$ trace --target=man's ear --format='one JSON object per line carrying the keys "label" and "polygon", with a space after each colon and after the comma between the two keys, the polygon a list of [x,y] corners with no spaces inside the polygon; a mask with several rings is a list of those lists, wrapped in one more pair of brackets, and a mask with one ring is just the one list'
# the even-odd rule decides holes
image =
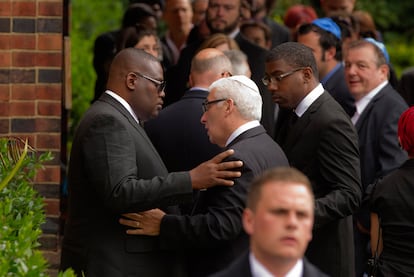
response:
{"label": "man's ear", "polygon": [[248,208],[245,208],[243,212],[242,219],[243,226],[245,231],[248,235],[251,235],[254,231],[254,214],[252,210]]}
{"label": "man's ear", "polygon": [[136,76],[135,76],[132,74],[128,74],[126,78],[126,84],[127,88],[131,91],[135,90],[135,85],[137,80]]}

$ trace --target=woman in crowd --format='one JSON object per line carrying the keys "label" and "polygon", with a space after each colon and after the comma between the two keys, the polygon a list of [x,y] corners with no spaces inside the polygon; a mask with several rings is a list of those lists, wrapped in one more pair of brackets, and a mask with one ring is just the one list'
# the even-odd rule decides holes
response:
{"label": "woman in crowd", "polygon": [[398,123],[398,138],[401,146],[408,154],[408,159],[400,168],[391,173],[378,183],[372,195],[371,204],[371,248],[373,256],[377,250],[379,256],[378,263],[378,276],[414,276],[414,215],[413,217],[414,206],[414,107],[411,107],[402,114]]}

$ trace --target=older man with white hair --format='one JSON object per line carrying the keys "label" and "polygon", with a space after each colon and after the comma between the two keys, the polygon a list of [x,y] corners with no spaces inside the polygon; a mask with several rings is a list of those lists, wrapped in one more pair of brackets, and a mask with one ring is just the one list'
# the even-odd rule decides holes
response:
{"label": "older man with white hair", "polygon": [[253,178],[267,169],[280,166],[288,166],[287,158],[281,149],[266,132],[260,124],[262,100],[257,85],[250,79],[245,76],[234,76],[220,79],[210,85],[208,96],[203,104],[204,113],[201,120],[207,131],[210,141],[227,149],[234,149],[235,153],[231,158],[243,161],[242,176],[236,179],[233,187],[221,187],[201,191],[199,197],[194,205],[192,215],[185,216],[165,214],[160,210],[152,210],[137,214],[128,214],[130,220],[122,219],[120,223],[132,227],[138,227],[138,229],[128,230],[128,234],[149,235],[158,235],[161,247],[171,250],[176,249],[184,249],[187,257],[189,276],[206,276],[224,268],[242,252],[248,249],[248,237],[242,227],[242,215],[246,200],[247,191]]}

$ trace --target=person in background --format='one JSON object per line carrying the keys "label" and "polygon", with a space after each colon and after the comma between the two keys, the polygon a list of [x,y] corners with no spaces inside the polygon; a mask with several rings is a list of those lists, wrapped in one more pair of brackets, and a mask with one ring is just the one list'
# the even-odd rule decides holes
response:
{"label": "person in background", "polygon": [[414,193],[414,107],[411,107],[402,114],[398,122],[398,140],[402,148],[408,153],[408,158],[399,168],[392,172],[376,184],[370,201],[371,219],[371,252],[373,256],[378,248],[378,255],[379,253],[377,277],[398,276],[405,277],[414,276],[414,260],[412,259],[414,252],[414,219],[413,215],[414,205],[413,199]]}
{"label": "person in background", "polygon": [[312,238],[312,229],[314,218],[315,203],[311,185],[309,179],[299,171],[293,168],[285,167],[268,170],[259,176],[252,182],[248,194],[246,207],[243,213],[243,228],[250,237],[250,251],[243,254],[226,269],[211,276],[212,277],[234,277],[271,276],[284,277],[289,276],[312,277],[328,277],[308,261],[304,256],[308,244]]}
{"label": "person in background", "polygon": [[355,7],[356,0],[320,0],[320,6],[325,16],[329,17],[332,13],[339,12],[344,12],[351,13],[354,11]]}
{"label": "person in background", "polygon": [[288,162],[284,153],[266,132],[259,122],[261,114],[262,101],[258,88],[254,82],[245,76],[236,76],[222,78],[214,82],[209,88],[209,94],[203,104],[204,113],[201,118],[211,142],[226,149],[231,148],[236,151],[232,158],[243,161],[242,174],[239,178],[235,179],[235,186],[204,190],[200,192],[190,215],[169,215],[157,209],[126,216],[132,219],[128,221],[122,219],[121,223],[137,229],[128,230],[128,234],[158,236],[159,242],[162,248],[175,250],[180,249],[184,251],[188,259],[189,277],[203,277],[215,272],[224,268],[242,252],[248,250],[248,236],[243,232],[242,223],[242,213],[245,206],[247,191],[253,178],[267,169],[280,166],[288,166]]}
{"label": "person in background", "polygon": [[235,49],[231,49],[233,50],[228,50],[223,52],[229,59],[232,65],[233,71],[232,69],[232,74],[235,75],[244,75],[250,78],[251,76],[251,71],[248,62],[247,57],[242,51]]}
{"label": "person in background", "polygon": [[[364,200],[369,195],[373,185],[379,179],[400,166],[406,159],[406,153],[400,148],[396,139],[397,135],[397,123],[400,116],[407,108],[407,104],[388,82],[389,69],[387,59],[388,55],[383,44],[370,38],[351,43],[344,58],[345,64],[345,78],[350,91],[356,102],[356,111],[351,119],[358,133],[358,137],[361,166],[361,177]],[[357,277],[363,276],[367,261],[370,256],[368,249],[368,244],[370,240],[370,221],[368,201],[364,201],[357,213],[354,214],[355,264]]]}
{"label": "person in background", "polygon": [[162,61],[161,45],[160,41],[155,31],[147,28],[143,25],[137,24],[138,25],[128,27],[122,30],[119,37],[116,42],[116,47],[118,52],[125,48],[133,47],[139,49],[141,49]]}
{"label": "person in background", "polygon": [[240,28],[240,32],[251,42],[265,49],[269,50],[271,46],[271,31],[270,29],[267,25],[262,22],[253,20],[248,20],[250,21],[245,21],[241,24]]}
{"label": "person in background", "polygon": [[338,25],[330,18],[319,18],[307,24],[300,26],[297,33],[297,41],[307,46],[312,49],[317,64],[319,75],[319,79],[323,86],[343,108],[350,117],[355,113],[355,107],[354,100],[349,90],[345,81],[344,68],[342,61],[342,54],[341,31]]}
{"label": "person in background", "polygon": [[273,8],[275,1],[257,0],[248,0],[251,4],[251,19],[262,22],[270,28],[271,32],[271,48],[272,48],[282,43],[286,42],[290,40],[290,33],[288,28],[276,22],[269,16]]}
{"label": "person in background", "polygon": [[285,152],[291,166],[301,171],[310,179],[316,200],[313,238],[308,247],[306,257],[321,270],[330,276],[343,277],[354,276],[354,255],[353,242],[352,215],[359,207],[361,200],[360,162],[358,150],[358,138],[354,127],[345,111],[323,87],[320,83],[318,71],[315,59],[311,49],[304,45],[296,42],[288,42],[280,45],[270,51],[266,61],[263,82],[268,88],[273,100],[290,113],[284,118],[279,117],[276,129],[276,140]]}
{"label": "person in background", "polygon": [[123,30],[128,27],[134,26],[138,24],[142,25],[151,30],[156,31],[157,27],[157,18],[151,7],[149,5],[142,3],[131,3],[128,7],[123,16],[121,29],[103,33],[96,38],[94,43],[93,58],[93,64],[97,77],[95,84],[95,90],[92,102],[96,101],[105,90],[109,72],[109,68],[113,58],[117,52],[116,45],[116,41],[120,39],[121,30]]}
{"label": "person in background", "polygon": [[210,48],[215,48],[223,52],[224,51],[235,49],[239,50],[239,47],[236,41],[233,39],[224,34],[220,33],[217,33],[210,36],[206,39],[203,42],[200,46],[198,50],[199,51],[203,49]]}
{"label": "person in background", "polygon": [[414,67],[412,67],[405,70],[404,70],[401,76],[400,83],[399,81],[398,91],[400,94],[405,100],[409,106],[413,106],[414,104]]}
{"label": "person in background", "polygon": [[193,13],[190,0],[166,0],[163,15],[163,19],[166,24],[167,28],[166,34],[160,38],[163,46],[163,66],[167,69],[171,66],[176,64],[179,58],[181,50],[186,46],[188,36],[193,26],[192,21]]}
{"label": "person in background", "polygon": [[198,25],[203,21],[205,20],[206,12],[208,5],[208,0],[192,0],[192,5],[193,15],[192,22],[194,25]]}
{"label": "person in background", "polygon": [[210,160],[189,171],[169,173],[141,125],[144,121],[157,116],[162,106],[165,86],[162,67],[158,59],[142,50],[133,48],[125,48],[116,55],[110,67],[107,89],[91,106],[82,119],[76,131],[71,151],[68,179],[69,199],[68,214],[62,246],[61,269],[73,268],[77,275],[108,277],[119,276],[173,276],[173,270],[176,265],[174,253],[161,250],[157,239],[153,237],[128,236],[118,222],[122,213],[142,211],[158,207],[169,213],[178,213],[178,208],[172,206],[192,199],[193,189],[207,188],[216,185],[231,185],[235,182],[231,179],[240,176],[240,171],[231,171],[243,164],[239,161],[221,163],[232,151],[221,153]]}
{"label": "person in background", "polygon": [[284,20],[284,25],[289,28],[291,35],[292,41],[297,41],[297,30],[302,24],[309,23],[318,18],[317,14],[313,7],[299,4],[295,4],[297,5],[293,5],[288,8],[284,15],[283,22]]}

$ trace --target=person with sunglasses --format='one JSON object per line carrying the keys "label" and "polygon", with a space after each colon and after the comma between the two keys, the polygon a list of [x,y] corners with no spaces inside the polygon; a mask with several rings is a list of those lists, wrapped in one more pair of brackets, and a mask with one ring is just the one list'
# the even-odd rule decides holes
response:
{"label": "person with sunglasses", "polygon": [[308,247],[306,257],[321,270],[330,276],[347,277],[354,276],[354,250],[353,245],[352,214],[360,207],[361,197],[361,187],[360,164],[357,133],[349,117],[342,108],[324,88],[320,82],[316,62],[311,49],[303,44],[295,42],[289,42],[281,45],[271,50],[266,60],[263,82],[271,93],[273,101],[286,111],[283,115],[278,117],[278,123],[276,127],[276,141],[280,144],[286,155],[291,166],[300,170],[310,179],[315,196],[315,223],[313,233],[313,238]]}
{"label": "person with sunglasses", "polygon": [[61,261],[61,269],[72,267],[78,276],[173,276],[174,253],[159,249],[158,238],[130,236],[118,222],[123,213],[143,211],[154,208],[160,208],[169,213],[178,212],[178,208],[172,206],[192,199],[193,189],[203,189],[218,185],[230,186],[235,183],[232,179],[240,176],[238,169],[243,163],[239,161],[220,162],[232,154],[233,149],[217,155],[210,160],[188,171],[169,173],[141,125],[144,121],[157,116],[162,107],[165,87],[162,67],[158,59],[142,50],[128,47],[116,55],[110,67],[107,89],[91,106],[82,119],[76,131],[71,151],[68,179],[69,196],[68,201],[68,214],[64,231]]}

